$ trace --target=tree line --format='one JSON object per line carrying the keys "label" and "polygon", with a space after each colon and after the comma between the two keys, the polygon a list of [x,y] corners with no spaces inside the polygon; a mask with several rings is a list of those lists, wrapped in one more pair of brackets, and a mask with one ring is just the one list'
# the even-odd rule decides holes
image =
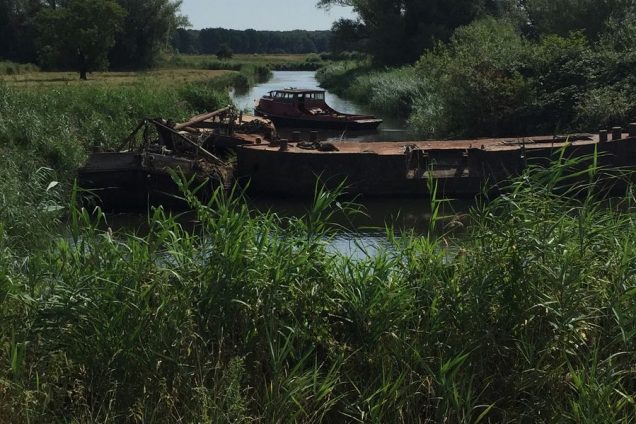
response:
{"label": "tree line", "polygon": [[610,20],[623,17],[634,6],[634,0],[318,0],[318,7],[328,8],[335,5],[354,7],[357,19],[342,19],[333,24],[333,45],[334,49],[364,51],[372,55],[377,65],[396,65],[415,62],[425,51],[433,48],[440,42],[448,41],[456,29],[486,17],[504,18],[513,23],[523,35],[529,38],[537,38],[545,34],[555,34],[564,36],[574,31],[580,31],[590,40],[597,40]]}
{"label": "tree line", "polygon": [[87,72],[112,67],[118,69],[141,69],[151,67],[156,60],[159,52],[167,47],[177,28],[187,24],[187,19],[179,14],[181,0],[0,0],[0,58],[25,63],[36,63],[45,69],[78,70],[84,79]]}
{"label": "tree line", "polygon": [[236,30],[220,28],[207,28],[199,30],[185,29],[177,29],[172,40],[171,44],[175,51],[186,54],[216,54],[223,48],[228,48],[235,53],[315,53],[330,50],[331,31],[307,31],[303,30],[283,31],[258,31],[253,29],[243,30]]}
{"label": "tree line", "polygon": [[319,71],[318,78],[323,86],[375,108],[381,113],[408,117],[409,125],[426,138],[461,138],[564,133],[582,131],[592,132],[636,121],[636,2],[632,0],[419,0],[323,0],[320,4],[325,7],[335,3],[352,5],[358,14],[358,19],[338,21],[334,26],[334,47],[342,49],[354,48],[367,52],[374,60],[331,65]]}

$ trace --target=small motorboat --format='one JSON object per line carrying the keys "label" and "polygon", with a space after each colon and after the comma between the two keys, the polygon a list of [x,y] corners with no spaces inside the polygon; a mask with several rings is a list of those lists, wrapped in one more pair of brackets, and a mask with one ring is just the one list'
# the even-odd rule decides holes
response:
{"label": "small motorboat", "polygon": [[342,113],[334,110],[325,102],[325,90],[289,88],[289,89],[273,90],[261,98],[255,108],[255,114],[270,120],[278,127],[313,128],[352,130],[369,130],[377,128],[383,121],[371,115],[363,115]]}

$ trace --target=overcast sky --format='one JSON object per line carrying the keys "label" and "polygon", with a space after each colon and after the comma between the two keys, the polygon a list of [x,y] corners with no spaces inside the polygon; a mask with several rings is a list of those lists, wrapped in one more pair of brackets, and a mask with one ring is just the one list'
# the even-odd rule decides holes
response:
{"label": "overcast sky", "polygon": [[283,30],[301,29],[310,30],[323,30],[330,29],[333,22],[343,17],[350,18],[354,16],[350,8],[334,7],[329,11],[316,8],[316,0],[184,0],[180,11],[188,17],[194,29],[221,27],[230,29]]}

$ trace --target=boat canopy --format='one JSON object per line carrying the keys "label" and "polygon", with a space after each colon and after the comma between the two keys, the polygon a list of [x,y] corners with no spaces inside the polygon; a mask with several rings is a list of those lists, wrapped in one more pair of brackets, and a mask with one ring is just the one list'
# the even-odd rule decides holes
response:
{"label": "boat canopy", "polygon": [[297,99],[304,99],[325,100],[325,90],[308,89],[304,89],[288,88],[290,89],[274,90],[269,92],[269,96],[276,99],[284,99],[288,100]]}

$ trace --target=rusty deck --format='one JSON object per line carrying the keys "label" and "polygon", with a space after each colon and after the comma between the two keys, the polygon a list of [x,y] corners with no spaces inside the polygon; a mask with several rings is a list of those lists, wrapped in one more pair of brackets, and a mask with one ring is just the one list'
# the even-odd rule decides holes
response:
{"label": "rusty deck", "polygon": [[[582,157],[598,154],[597,163],[605,167],[632,168],[636,165],[636,137],[623,132],[620,137],[616,133],[614,140],[604,141],[599,135],[579,134],[568,136],[545,136],[514,138],[490,138],[467,140],[439,141],[355,142],[314,143],[316,148],[308,148],[306,143],[282,142],[243,145],[237,149],[237,178],[248,185],[253,192],[287,196],[309,196],[313,194],[318,180],[330,188],[345,183],[348,193],[372,196],[417,196],[430,194],[430,180],[434,181],[439,192],[452,196],[470,196],[483,191],[485,185],[493,186],[519,174],[530,164],[546,165],[561,154],[567,157]],[[330,149],[322,149],[325,143]]]}

